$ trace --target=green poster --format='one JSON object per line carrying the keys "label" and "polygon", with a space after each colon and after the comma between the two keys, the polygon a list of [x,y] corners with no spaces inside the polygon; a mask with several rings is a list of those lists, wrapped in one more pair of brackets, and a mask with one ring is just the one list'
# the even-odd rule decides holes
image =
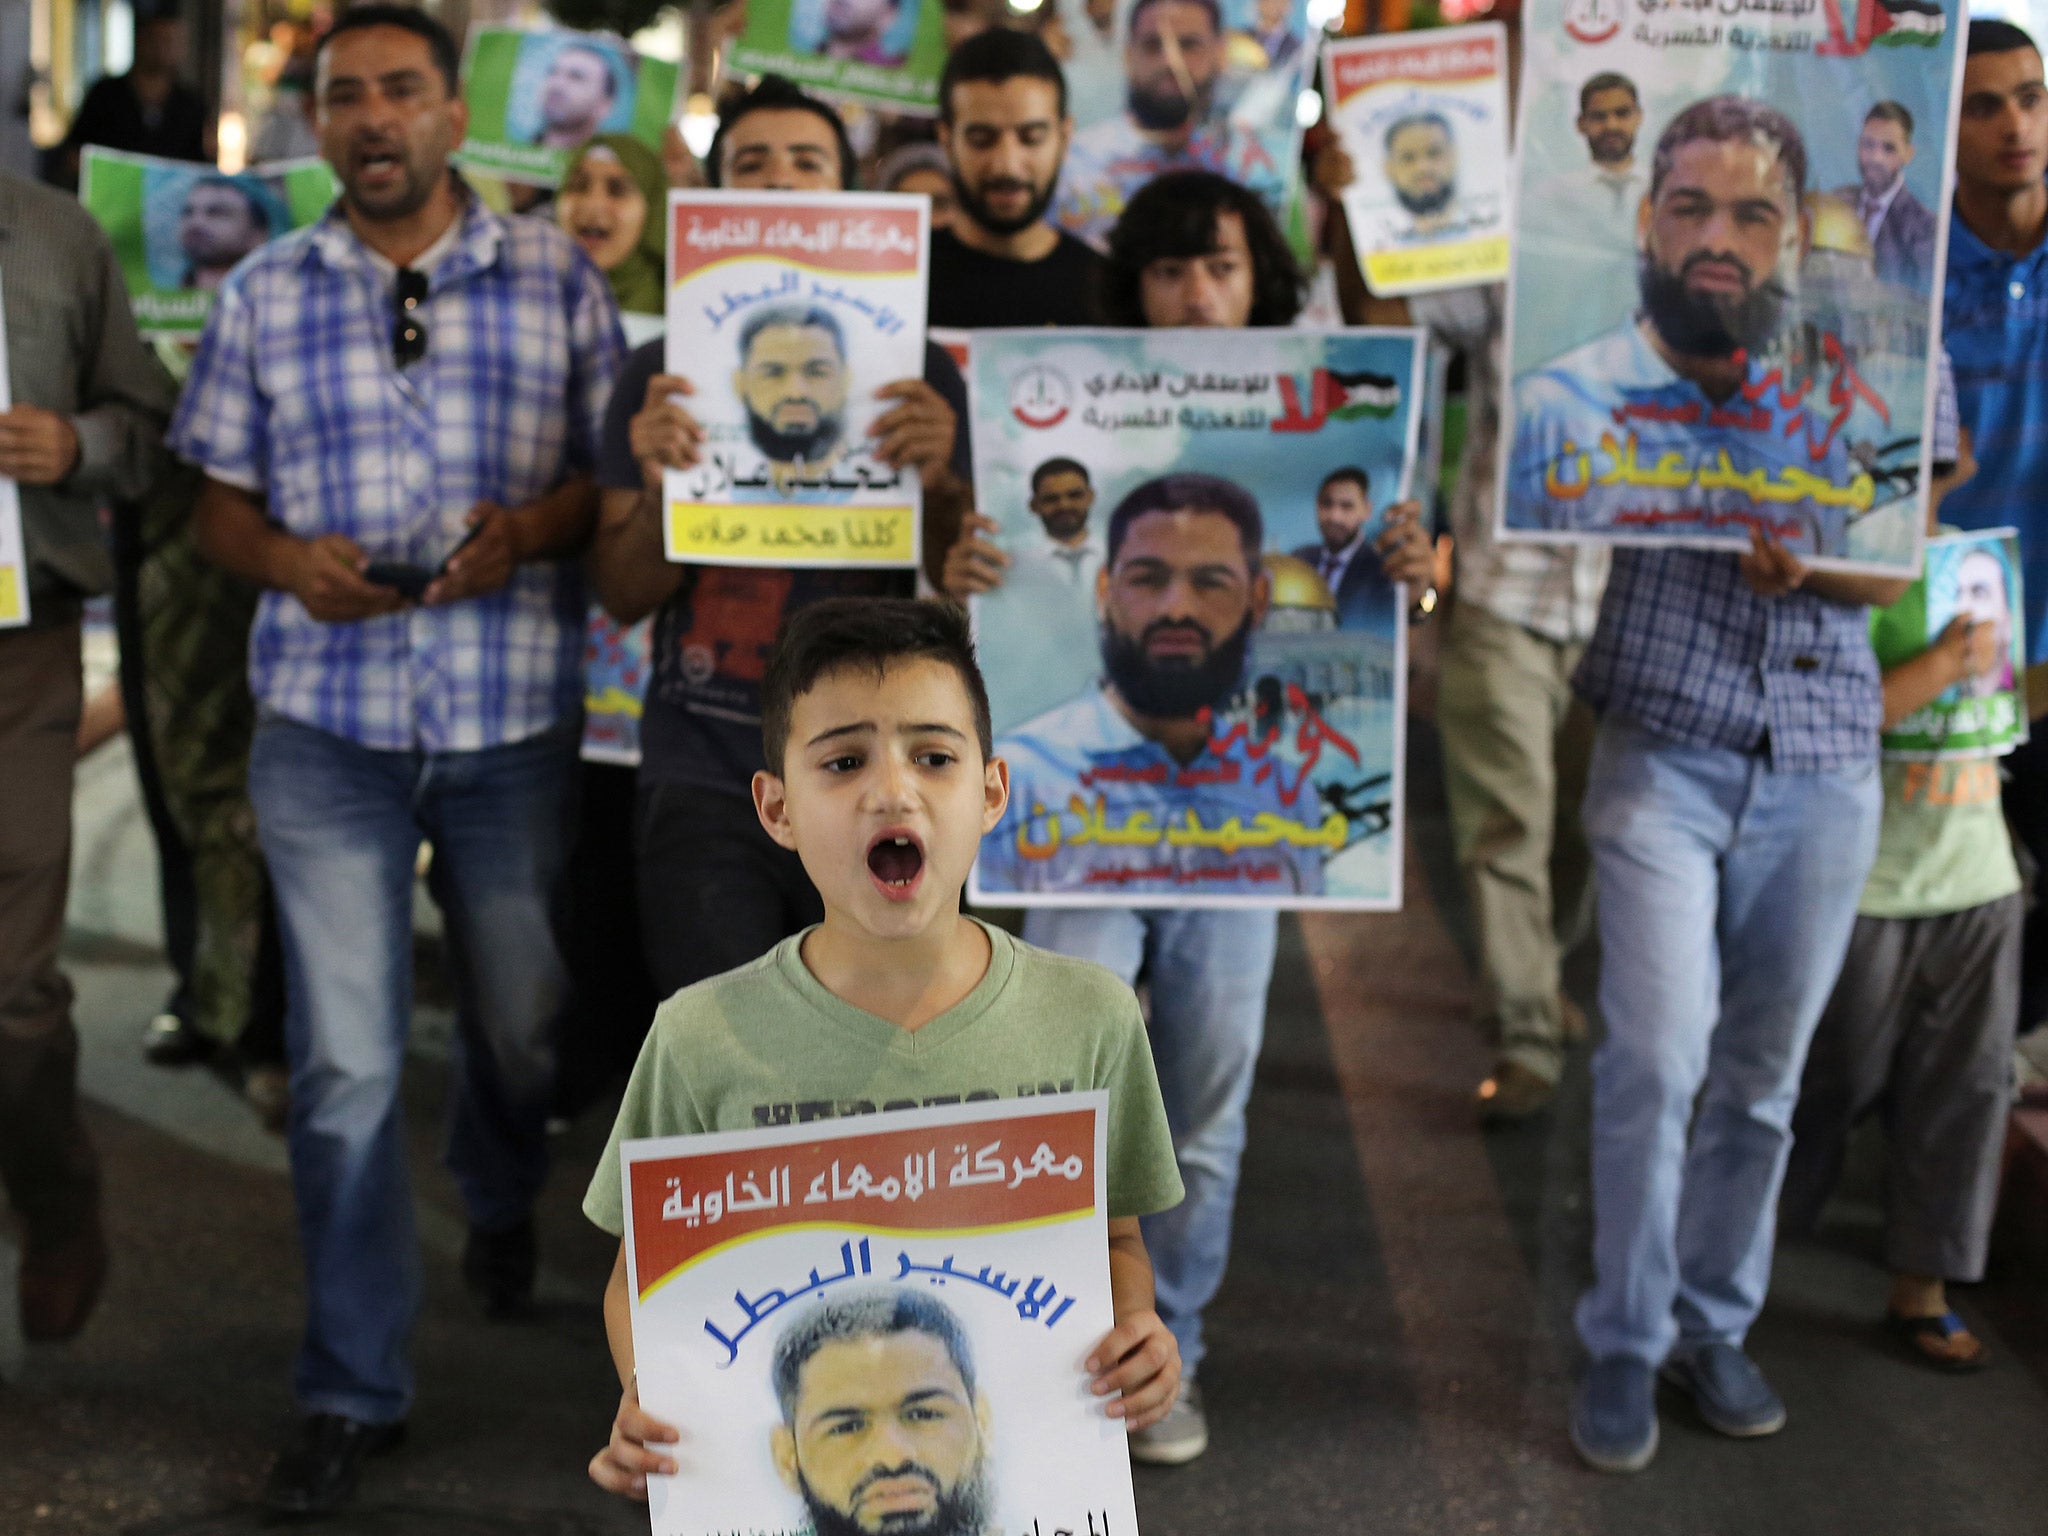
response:
{"label": "green poster", "polygon": [[598,133],[628,133],[658,152],[674,107],[678,78],[677,65],[637,55],[623,37],[551,27],[532,30],[480,25],[471,30],[465,66],[464,97],[471,116],[465,141],[454,158],[465,167],[528,185],[558,187],[571,152]]}
{"label": "green poster", "polygon": [[736,73],[778,73],[821,94],[900,113],[933,117],[937,112],[937,85],[947,52],[941,0],[750,0],[746,29],[729,54]]}
{"label": "green poster", "polygon": [[339,189],[323,160],[280,162],[229,175],[209,165],[115,152],[90,146],[83,152],[80,201],[107,232],[122,270],[138,328],[146,336],[195,336],[203,329],[217,285],[237,263],[267,241],[314,222],[325,212]]}
{"label": "green poster", "polygon": [[1955,619],[1990,627],[1989,665],[1960,681],[1882,736],[1884,755],[1899,758],[1959,758],[2003,755],[2028,739],[2025,682],[2024,615],[2018,535],[2010,528],[1932,537],[1926,542],[1924,573],[1894,605],[1871,616],[1872,641],[1881,668],[1895,667],[1931,648]]}

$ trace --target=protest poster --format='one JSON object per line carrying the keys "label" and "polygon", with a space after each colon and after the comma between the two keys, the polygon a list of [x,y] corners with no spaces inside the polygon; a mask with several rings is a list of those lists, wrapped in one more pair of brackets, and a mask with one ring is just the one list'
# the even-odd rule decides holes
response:
{"label": "protest poster", "polygon": [[641,760],[640,727],[649,675],[651,617],[623,627],[594,603],[587,617],[584,654],[584,726],[580,753],[584,760],[636,767]]}
{"label": "protest poster", "polygon": [[631,1320],[640,1402],[680,1432],[677,1474],[647,1479],[653,1536],[913,1530],[936,1536],[983,1536],[987,1532],[1131,1536],[1137,1531],[1125,1431],[1086,1390],[1085,1358],[1114,1322],[1108,1272],[1105,1092],[892,1111],[743,1132],[625,1142],[621,1153]]}
{"label": "protest poster", "polygon": [[701,463],[664,474],[666,550],[670,560],[733,565],[915,567],[921,547],[921,480],[872,457],[870,427],[892,404],[875,393],[889,382],[923,377],[929,200],[917,195],[707,191],[671,191],[666,356],[668,369],[697,386],[688,406],[704,428]]}
{"label": "protest poster", "polygon": [[[1077,126],[1067,153],[1052,213],[1054,222],[1097,247],[1106,247],[1108,235],[1132,195],[1162,171],[1192,167],[1216,171],[1256,191],[1283,227],[1300,168],[1299,99],[1321,35],[1307,20],[1307,0],[1117,0],[1115,70],[1106,69],[1107,50],[1070,78],[1068,106]],[[1084,18],[1071,24],[1079,32],[1092,32],[1093,23]]]}
{"label": "protest poster", "polygon": [[551,188],[559,186],[571,153],[598,133],[628,133],[659,153],[674,108],[679,72],[677,64],[640,55],[619,35],[549,26],[530,29],[479,24],[471,28],[464,64],[463,94],[470,116],[465,139],[453,158],[463,167],[521,184]]}
{"label": "protest poster", "polygon": [[1324,48],[1322,70],[1329,120],[1355,167],[1355,179],[1342,195],[1347,221],[1362,274],[1375,294],[1385,297],[1500,281],[1508,273],[1506,32],[1498,22],[1333,41]]}
{"label": "protest poster", "polygon": [[1898,575],[1918,571],[1924,530],[1928,459],[1962,49],[1960,0],[1760,5],[1709,11],[1598,0],[1533,0],[1525,12],[1515,237],[1508,330],[1511,449],[1501,457],[1500,534],[1510,539],[1743,547],[1757,529],[1815,566]]}
{"label": "protest poster", "polygon": [[1880,667],[1889,669],[1926,651],[1957,617],[1991,625],[1997,643],[1988,669],[1962,680],[1882,734],[1881,746],[1887,757],[1933,759],[2002,756],[2028,740],[2028,712],[2024,695],[2026,663],[2019,541],[2016,530],[2006,528],[1931,537],[1926,544],[1923,577],[1892,607],[1872,612],[1871,637]]}
{"label": "protest poster", "polygon": [[239,261],[270,240],[318,220],[339,191],[328,165],[317,159],[275,163],[232,174],[201,163],[165,159],[86,146],[81,157],[79,200],[107,234],[121,269],[138,329],[146,337],[196,337],[203,331],[216,288]]}
{"label": "protest poster", "polygon": [[1416,330],[1272,330],[977,332],[971,358],[977,501],[1011,560],[1002,586],[973,604],[1000,754],[1011,768],[1010,808],[983,842],[970,887],[973,901],[994,906],[1189,905],[1390,909],[1399,905],[1407,601],[1372,551],[1387,508],[1410,495],[1416,459],[1424,346]]}
{"label": "protest poster", "polygon": [[941,0],[749,0],[744,31],[731,47],[728,63],[733,72],[780,74],[823,96],[860,103],[886,112],[927,117],[938,115],[937,87],[948,49]]}

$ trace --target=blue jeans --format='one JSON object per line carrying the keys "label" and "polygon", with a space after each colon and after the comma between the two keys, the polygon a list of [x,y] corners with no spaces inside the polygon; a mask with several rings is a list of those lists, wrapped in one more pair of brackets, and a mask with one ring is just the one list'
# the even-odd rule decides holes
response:
{"label": "blue jeans", "polygon": [[288,1142],[308,1291],[308,1320],[294,1379],[300,1408],[381,1423],[404,1417],[414,1389],[406,1348],[419,1305],[421,1278],[400,1100],[400,1081],[412,1009],[412,909],[416,851],[423,837],[434,847],[430,887],[444,914],[459,1011],[447,1160],[473,1227],[497,1231],[526,1219],[546,1173],[545,1124],[553,1078],[552,1029],[568,988],[549,908],[564,866],[576,743],[567,730],[484,751],[437,754],[372,750],[296,722],[264,718],[252,744],[249,789],[276,898],[288,978],[287,1047],[292,1082]]}
{"label": "blue jeans", "polygon": [[1836,772],[1776,773],[1762,755],[1681,746],[1624,724],[1603,724],[1596,739],[1582,815],[1595,866],[1602,957],[1599,1000],[1606,1033],[1593,1058],[1592,1166],[1595,1280],[1576,1310],[1579,1336],[1592,1358],[1631,1357],[1655,1366],[1673,1351],[1712,1342],[1740,1344],[1764,1301],[1772,1261],[1775,1209],[1790,1143],[1790,1123],[1809,1041],[1838,974],[1875,846],[1881,802],[1875,760]]}
{"label": "blue jeans", "polygon": [[1272,911],[1204,909],[1032,909],[1024,920],[1026,941],[1060,953],[1097,962],[1132,984],[1147,969],[1151,1001],[1149,1037],[1186,1198],[1177,1208],[1144,1219],[1141,1230],[1155,1272],[1156,1308],[1176,1338],[1185,1368],[1191,1373],[1203,1357],[1202,1314],[1220,1287],[1228,1260],[1240,1162],[1246,1138],[1246,1106],[1263,1037],[1267,997],[1277,947],[1277,914]]}

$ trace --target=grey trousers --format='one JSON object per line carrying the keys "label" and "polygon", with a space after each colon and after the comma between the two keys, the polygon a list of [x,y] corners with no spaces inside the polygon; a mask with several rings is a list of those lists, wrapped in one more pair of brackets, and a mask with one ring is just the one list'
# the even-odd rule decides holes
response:
{"label": "grey trousers", "polygon": [[1885,1261],[1894,1272],[1968,1282],[1982,1278],[2011,1098],[2012,1054],[2017,1015],[2023,898],[2018,894],[1937,918],[1858,918],[1838,982],[1813,1039],[1793,1124],[1794,1144],[1781,1198],[1781,1219],[1789,1230],[1811,1229],[1837,1180],[1849,1131],[1872,1110],[1881,1114],[1887,1141]]}

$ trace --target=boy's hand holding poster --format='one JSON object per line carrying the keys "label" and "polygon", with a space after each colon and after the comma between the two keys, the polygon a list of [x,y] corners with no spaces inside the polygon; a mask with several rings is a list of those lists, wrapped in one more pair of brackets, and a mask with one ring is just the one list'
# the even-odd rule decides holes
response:
{"label": "boy's hand holding poster", "polygon": [[1955,623],[1965,624],[1978,638],[1963,654],[1974,670],[1932,702],[1884,733],[1881,744],[1887,757],[1933,759],[2001,756],[2028,740],[2025,676],[2024,617],[2018,535],[2012,529],[1999,529],[1931,537],[1926,545],[1924,574],[1896,605],[1872,614],[1872,640],[1881,667],[1889,668],[1909,660],[1939,643],[1964,643],[1943,638]]}
{"label": "boy's hand holding poster", "polygon": [[873,456],[871,430],[893,403],[876,393],[888,384],[923,376],[929,200],[921,196],[677,190],[670,197],[667,369],[694,383],[687,407],[705,429],[695,467],[665,472],[666,546],[670,560],[736,565],[912,567],[920,556],[922,484],[916,470],[892,467]]}
{"label": "boy's hand holding poster", "polygon": [[948,51],[941,0],[749,0],[745,30],[732,47],[728,68],[739,73],[778,73],[819,93],[902,114],[932,116],[937,114],[937,84]]}
{"label": "boy's hand holding poster", "polygon": [[1114,1323],[1108,1273],[1105,1093],[896,1112],[756,1131],[624,1143],[623,1169],[633,1340],[641,1406],[679,1431],[677,1475],[648,1479],[653,1536],[912,1530],[935,1535],[1136,1536],[1125,1429],[1089,1391],[1084,1361]]}
{"label": "boy's hand holding poster", "polygon": [[337,194],[337,184],[323,160],[279,162],[230,175],[204,164],[123,153],[87,145],[81,158],[80,201],[106,232],[122,270],[138,329],[145,337],[198,337],[204,329],[216,289],[234,267],[266,242],[320,219]]}
{"label": "boy's hand holding poster", "polygon": [[1375,295],[1390,296],[1498,281],[1508,273],[1506,34],[1500,23],[1335,41],[1323,50],[1323,79],[1331,121],[1358,173],[1343,195],[1347,221],[1363,275]]}
{"label": "boy's hand holding poster", "polygon": [[1097,46],[1092,17],[1073,13],[1066,20],[1076,39],[1076,59],[1068,71],[1068,106],[1077,126],[1064,162],[1053,218],[1069,231],[1101,248],[1132,195],[1162,171],[1192,167],[1219,172],[1258,193],[1286,228],[1287,207],[1298,180],[1301,130],[1297,105],[1321,35],[1308,23],[1306,0],[1116,0],[1112,46]]}
{"label": "boy's hand holding poster", "polygon": [[464,99],[471,115],[465,138],[454,158],[465,167],[513,182],[545,187],[558,187],[571,153],[600,133],[628,133],[658,152],[675,104],[678,65],[637,55],[625,39],[614,34],[553,27],[526,29],[479,24],[471,29],[464,71]]}
{"label": "boy's hand holding poster", "polygon": [[1508,332],[1512,445],[1501,461],[1503,537],[1744,547],[1760,531],[1812,565],[1899,575],[1919,569],[1944,251],[1962,51],[1962,9],[1833,4],[1702,10],[1595,0],[1532,0],[1525,12],[1516,244]]}
{"label": "boy's hand holding poster", "polygon": [[1012,561],[1003,585],[974,604],[999,753],[1012,771],[1009,810],[983,842],[970,891],[986,905],[1207,905],[1385,909],[1399,906],[1406,595],[1384,576],[1374,543],[1412,483],[1423,350],[1417,331],[994,331],[975,335],[971,355],[977,495]]}

